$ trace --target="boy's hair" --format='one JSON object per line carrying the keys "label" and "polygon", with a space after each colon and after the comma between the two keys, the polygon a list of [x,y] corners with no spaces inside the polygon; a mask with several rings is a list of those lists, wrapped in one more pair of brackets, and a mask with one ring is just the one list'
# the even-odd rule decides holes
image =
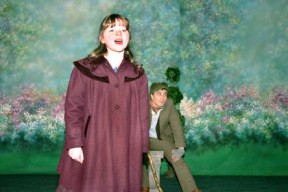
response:
{"label": "boy's hair", "polygon": [[161,90],[165,90],[168,91],[168,84],[165,82],[154,82],[150,87],[150,94],[152,94],[157,91]]}

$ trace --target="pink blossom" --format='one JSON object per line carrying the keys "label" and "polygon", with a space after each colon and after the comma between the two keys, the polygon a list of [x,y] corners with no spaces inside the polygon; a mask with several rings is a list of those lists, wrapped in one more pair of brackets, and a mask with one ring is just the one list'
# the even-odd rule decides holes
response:
{"label": "pink blossom", "polygon": [[226,116],[223,118],[223,122],[225,123],[228,123],[230,121],[230,117]]}

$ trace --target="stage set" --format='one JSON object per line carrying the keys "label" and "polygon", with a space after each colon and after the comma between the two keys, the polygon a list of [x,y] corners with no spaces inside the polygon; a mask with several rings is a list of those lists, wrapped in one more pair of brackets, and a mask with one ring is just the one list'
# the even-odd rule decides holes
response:
{"label": "stage set", "polygon": [[[288,85],[287,67],[288,55],[288,4],[286,0],[237,0],[233,1],[219,0],[93,0],[81,1],[77,0],[61,1],[56,0],[44,1],[1,0],[0,5],[0,153],[0,192],[46,192],[55,191],[58,184],[59,176],[56,171],[65,137],[64,108],[67,87],[74,61],[85,57],[97,47],[98,28],[104,16],[115,12],[124,15],[130,20],[131,34],[130,46],[136,61],[144,67],[149,83],[167,81],[169,88],[168,96],[172,98],[180,115],[187,145],[184,158],[188,165],[199,188],[204,192],[228,191],[233,192],[288,192]],[[165,174],[168,168],[165,159],[161,159],[159,170],[161,186],[165,192],[181,192],[177,178],[166,178]]]}

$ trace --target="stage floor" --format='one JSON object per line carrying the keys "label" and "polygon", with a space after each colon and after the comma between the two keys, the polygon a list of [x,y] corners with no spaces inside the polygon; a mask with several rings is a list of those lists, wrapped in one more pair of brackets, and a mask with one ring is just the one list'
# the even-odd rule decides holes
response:
{"label": "stage floor", "polygon": [[[259,177],[255,176],[194,176],[194,177],[199,188],[204,192],[243,192],[288,192],[288,176],[282,177],[263,176]],[[58,175],[0,175],[0,191],[3,192],[55,192],[58,180]],[[181,192],[181,189],[177,180],[178,179],[168,179],[161,176],[160,178],[161,186],[164,192]]]}

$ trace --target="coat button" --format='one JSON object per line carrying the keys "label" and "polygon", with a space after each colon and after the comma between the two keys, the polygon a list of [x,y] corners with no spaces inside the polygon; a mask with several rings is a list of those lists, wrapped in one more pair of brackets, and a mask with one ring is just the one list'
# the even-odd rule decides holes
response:
{"label": "coat button", "polygon": [[120,108],[119,105],[116,105],[115,108],[117,110]]}
{"label": "coat button", "polygon": [[114,85],[116,88],[120,86],[119,85],[118,83],[114,83],[116,84]]}

